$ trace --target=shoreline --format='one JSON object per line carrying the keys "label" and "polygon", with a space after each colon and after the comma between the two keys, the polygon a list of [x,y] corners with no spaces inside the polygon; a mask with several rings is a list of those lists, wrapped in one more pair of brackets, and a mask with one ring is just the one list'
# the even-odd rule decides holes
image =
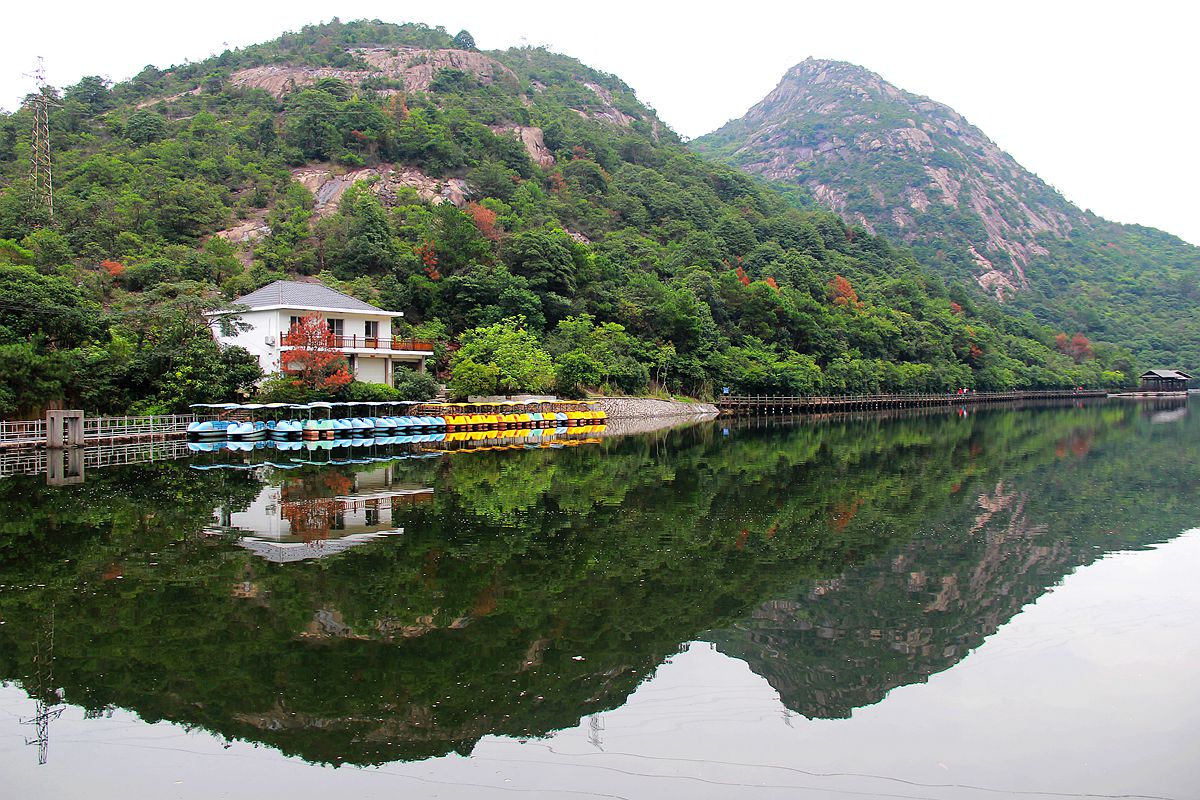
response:
{"label": "shoreline", "polygon": [[716,417],[719,413],[717,406],[709,403],[689,402],[651,398],[617,397],[604,397],[600,398],[589,398],[587,402],[595,404],[597,408],[602,409],[610,420],[619,419],[702,418]]}

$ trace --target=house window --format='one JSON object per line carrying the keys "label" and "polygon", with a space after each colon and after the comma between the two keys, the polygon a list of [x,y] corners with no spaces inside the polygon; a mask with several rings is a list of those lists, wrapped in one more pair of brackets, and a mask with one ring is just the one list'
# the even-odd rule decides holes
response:
{"label": "house window", "polygon": [[327,321],[328,328],[333,335],[340,337],[344,335],[344,319],[336,318],[329,318]]}
{"label": "house window", "polygon": [[372,320],[365,321],[365,337],[368,339],[374,339],[378,338],[379,322]]}

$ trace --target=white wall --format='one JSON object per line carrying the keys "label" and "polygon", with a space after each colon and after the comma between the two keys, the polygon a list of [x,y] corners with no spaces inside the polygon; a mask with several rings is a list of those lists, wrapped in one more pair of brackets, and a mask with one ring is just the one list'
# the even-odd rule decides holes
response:
{"label": "white wall", "polygon": [[356,364],[355,377],[361,382],[381,384],[387,383],[386,370],[386,358],[367,357],[359,353],[356,357]]}
{"label": "white wall", "polygon": [[[309,312],[303,309],[274,309],[243,312],[240,316],[242,322],[250,326],[247,330],[232,336],[223,336],[218,329],[215,333],[218,342],[223,345],[243,347],[258,359],[264,374],[269,375],[280,371],[281,338],[289,329],[291,316],[303,316]],[[324,319],[337,318],[343,320],[343,335],[365,338],[366,322],[372,320],[378,321],[378,337],[383,340],[391,340],[391,317],[373,315],[360,312],[321,312]],[[362,375],[360,366],[360,380],[379,383],[385,383],[384,363],[382,359],[360,357],[359,361],[379,362],[366,367],[367,375]]]}
{"label": "white wall", "polygon": [[[266,375],[279,371],[279,312],[275,310],[243,312],[240,316],[242,322],[251,327],[235,336],[223,336],[218,329],[215,333],[218,342],[224,346],[242,346],[258,359],[260,366]],[[274,344],[267,344],[268,340],[272,340]],[[288,324],[286,315],[284,325]]]}

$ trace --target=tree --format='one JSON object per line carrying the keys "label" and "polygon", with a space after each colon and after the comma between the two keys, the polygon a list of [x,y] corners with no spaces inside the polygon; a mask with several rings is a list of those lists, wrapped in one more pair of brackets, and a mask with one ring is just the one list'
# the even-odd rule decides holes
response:
{"label": "tree", "polygon": [[99,76],[84,76],[79,82],[72,86],[66,88],[64,95],[64,101],[77,103],[87,114],[91,115],[99,113],[111,107],[111,96],[109,90],[111,81]]}
{"label": "tree", "polygon": [[477,50],[476,42],[473,37],[466,29],[459,31],[452,40],[452,47],[456,49],[465,50]]}
{"label": "tree", "polygon": [[439,387],[438,381],[431,374],[418,372],[415,370],[398,367],[394,370],[393,384],[401,400],[429,400],[437,394]]}
{"label": "tree", "polygon": [[599,385],[602,366],[596,359],[584,352],[576,350],[567,353],[559,358],[555,372],[555,389],[558,394],[567,397],[581,397],[586,387]]}
{"label": "tree", "polygon": [[1076,333],[1068,338],[1065,333],[1058,333],[1055,337],[1056,348],[1061,352],[1069,356],[1078,364],[1093,358],[1094,354],[1090,340],[1081,333]]}
{"label": "tree", "polygon": [[537,329],[544,323],[539,296],[529,289],[529,282],[523,277],[514,275],[502,265],[489,266],[479,265],[461,274],[455,275],[445,281],[439,299],[439,311],[455,330],[493,324],[507,317],[522,317]]}
{"label": "tree", "polygon": [[285,335],[284,342],[292,348],[283,355],[282,369],[285,373],[295,376],[305,387],[316,392],[332,392],[348,384],[352,379],[347,362],[343,354],[333,349],[334,341],[327,323],[320,314],[314,312],[303,316]]}
{"label": "tree", "polygon": [[167,133],[167,121],[159,114],[145,108],[134,112],[126,122],[125,131],[126,137],[134,142],[141,144],[158,141]]}
{"label": "tree", "polygon": [[334,274],[340,279],[345,280],[364,275],[378,275],[390,272],[399,259],[399,252],[385,211],[377,198],[360,182],[350,187],[343,196],[336,219],[331,224],[336,227],[340,225],[342,235],[326,255],[326,262],[331,264]]}
{"label": "tree", "polygon": [[849,280],[839,274],[829,281],[828,286],[829,298],[834,305],[844,307],[859,308],[863,305]]}
{"label": "tree", "polygon": [[[554,373],[551,357],[542,347],[537,338],[525,328],[525,318],[507,318],[495,324],[466,331],[460,339],[461,345],[451,361],[454,374],[464,365],[473,380],[495,369],[495,389],[506,394],[544,391],[552,385]],[[462,396],[454,387],[462,387],[464,378],[457,383],[451,378],[452,393]]]}
{"label": "tree", "polygon": [[499,242],[501,238],[501,231],[498,225],[496,212],[477,203],[472,202],[467,205],[466,211],[483,237],[492,242]]}
{"label": "tree", "polygon": [[562,229],[524,231],[513,236],[505,250],[506,260],[514,274],[525,276],[535,291],[547,291],[569,296],[574,293],[576,261],[573,241]]}
{"label": "tree", "polygon": [[285,141],[298,150],[305,159],[327,159],[338,153],[342,146],[342,138],[335,123],[335,117],[339,111],[337,99],[328,92],[314,89],[308,89],[300,92],[289,99],[285,114],[284,133]]}
{"label": "tree", "polygon": [[495,395],[499,370],[494,364],[481,364],[469,358],[457,360],[448,388],[449,393],[456,399],[461,399],[473,396],[484,396]]}

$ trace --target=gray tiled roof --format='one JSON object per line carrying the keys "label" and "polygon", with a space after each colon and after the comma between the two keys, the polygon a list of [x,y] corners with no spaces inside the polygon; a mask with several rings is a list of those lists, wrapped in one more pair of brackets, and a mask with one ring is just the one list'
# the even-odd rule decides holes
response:
{"label": "gray tiled roof", "polygon": [[278,306],[300,309],[310,308],[329,309],[378,313],[382,310],[365,302],[316,282],[281,281],[273,282],[235,300],[234,303],[256,309]]}
{"label": "gray tiled roof", "polygon": [[1178,370],[1152,369],[1142,374],[1141,378],[1153,377],[1185,380],[1189,380],[1191,376]]}

